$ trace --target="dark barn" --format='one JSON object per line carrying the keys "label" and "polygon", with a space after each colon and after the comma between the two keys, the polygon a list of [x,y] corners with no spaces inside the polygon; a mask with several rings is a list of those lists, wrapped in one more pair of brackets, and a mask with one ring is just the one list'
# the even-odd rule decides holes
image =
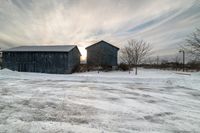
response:
{"label": "dark barn", "polygon": [[2,51],[3,53],[2,60],[3,58],[3,68],[7,68],[14,71],[27,72],[52,73],[57,74],[68,74],[74,72],[74,71],[80,64],[80,57],[81,55],[76,45],[66,45],[58,46],[60,45],[57,46],[24,46],[13,48],[6,50]]}
{"label": "dark barn", "polygon": [[111,44],[104,41],[99,41],[101,42],[98,42],[86,48],[87,52],[87,64],[90,66],[108,66],[113,67],[118,65],[117,61],[118,53],[119,48],[118,48],[115,46]]}

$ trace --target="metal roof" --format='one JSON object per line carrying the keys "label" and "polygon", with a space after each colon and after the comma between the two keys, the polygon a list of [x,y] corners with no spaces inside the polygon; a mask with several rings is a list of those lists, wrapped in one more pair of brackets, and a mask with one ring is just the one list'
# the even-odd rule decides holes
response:
{"label": "metal roof", "polygon": [[5,50],[2,51],[4,52],[68,52],[72,50],[72,49],[76,47],[76,45],[56,45],[54,46],[24,46],[16,47]]}
{"label": "metal roof", "polygon": [[86,49],[87,49],[102,42],[106,43],[111,46],[117,49],[118,51],[119,49],[119,48],[103,40],[100,41],[85,48]]}

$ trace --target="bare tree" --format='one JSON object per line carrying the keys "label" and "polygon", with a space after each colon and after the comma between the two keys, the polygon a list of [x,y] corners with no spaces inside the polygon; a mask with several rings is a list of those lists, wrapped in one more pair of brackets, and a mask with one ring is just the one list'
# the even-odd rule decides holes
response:
{"label": "bare tree", "polygon": [[193,55],[196,59],[200,60],[200,29],[196,29],[196,31],[191,34],[186,40],[186,44],[183,46],[185,50]]}
{"label": "bare tree", "polygon": [[137,74],[137,68],[140,63],[144,60],[151,50],[150,45],[147,43],[143,41],[141,41],[131,40],[130,42],[129,40],[129,45],[131,45],[133,49],[132,48],[133,52],[133,61],[136,68],[135,73],[136,76]]}
{"label": "bare tree", "polygon": [[124,63],[127,63],[129,66],[129,74],[130,72],[130,67],[133,65],[135,65],[135,75],[137,75],[137,69],[138,65],[142,62],[149,53],[151,50],[150,45],[147,43],[143,41],[131,40],[129,42],[128,40],[128,45],[123,48],[122,50],[122,54],[121,58]]}
{"label": "bare tree", "polygon": [[125,47],[121,49],[121,54],[120,59],[121,57],[122,62],[128,65],[129,73],[130,74],[131,67],[133,64],[133,54],[132,49],[130,45],[126,46]]}

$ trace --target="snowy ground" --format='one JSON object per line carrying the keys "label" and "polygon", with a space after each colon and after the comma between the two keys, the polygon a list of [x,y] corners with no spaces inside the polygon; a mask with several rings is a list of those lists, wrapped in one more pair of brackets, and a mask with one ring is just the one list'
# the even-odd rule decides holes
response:
{"label": "snowy ground", "polygon": [[0,70],[0,133],[39,133],[54,133],[67,132],[72,133],[76,132],[95,133],[119,132],[123,133],[142,132],[173,133],[186,132],[200,132],[200,73],[191,73],[191,75],[181,75],[171,71],[147,70],[143,69],[139,71],[139,75],[135,76],[126,72],[113,72],[103,73],[92,72],[68,75],[57,75],[13,72],[8,70]]}

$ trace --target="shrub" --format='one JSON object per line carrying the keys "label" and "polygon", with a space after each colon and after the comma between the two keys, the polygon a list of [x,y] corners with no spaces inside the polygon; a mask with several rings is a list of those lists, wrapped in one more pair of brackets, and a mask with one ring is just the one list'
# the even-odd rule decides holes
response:
{"label": "shrub", "polygon": [[129,69],[129,66],[127,64],[121,63],[120,63],[118,67],[119,67],[119,70],[126,71],[130,70]]}

